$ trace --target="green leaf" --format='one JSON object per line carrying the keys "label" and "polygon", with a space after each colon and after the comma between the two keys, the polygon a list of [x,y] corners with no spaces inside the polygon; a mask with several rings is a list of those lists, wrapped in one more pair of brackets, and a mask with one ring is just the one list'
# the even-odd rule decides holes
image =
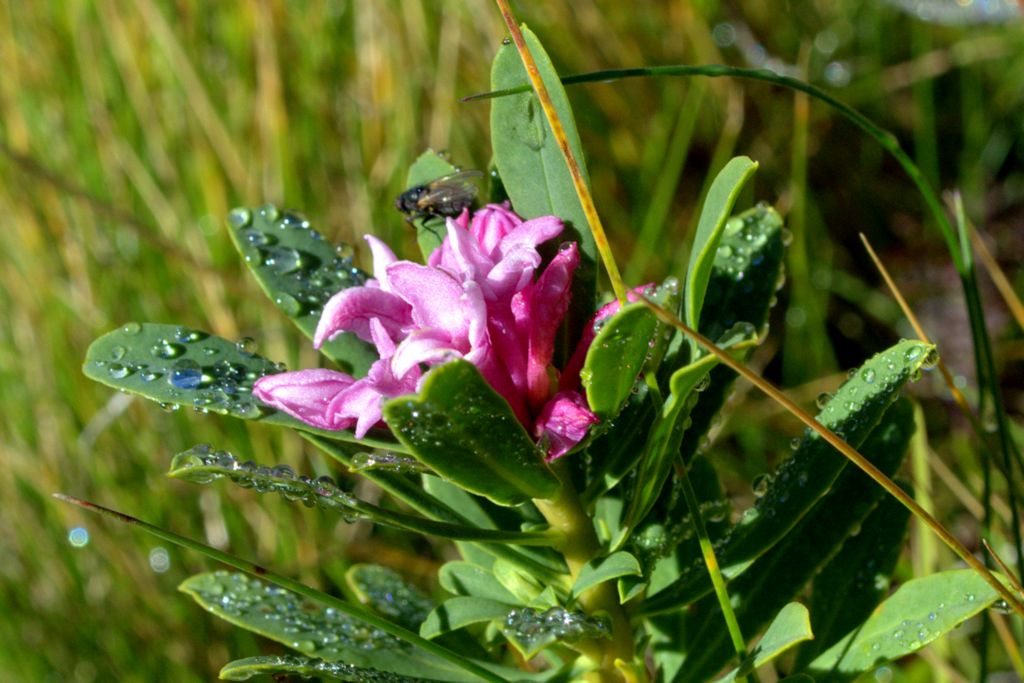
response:
{"label": "green leaf", "polygon": [[[346,288],[362,286],[370,276],[353,265],[351,247],[331,244],[302,217],[267,204],[259,209],[238,208],[231,211],[228,218],[230,237],[263,290],[306,336],[312,339],[324,306],[333,295]],[[351,333],[343,333],[324,345],[320,351],[340,365],[343,370],[358,377],[364,375],[377,356],[373,347]]]}
{"label": "green leaf", "polygon": [[417,631],[428,614],[434,607],[434,602],[421,591],[407,582],[395,571],[387,567],[371,564],[357,564],[350,567],[345,574],[346,581],[360,602],[387,619],[412,631]]}
{"label": "green leaf", "polygon": [[371,668],[407,676],[443,680],[476,681],[472,675],[435,656],[338,611],[243,574],[219,571],[192,576],[181,584],[180,589],[191,596],[204,608],[231,623],[281,643],[308,656],[335,662],[343,662],[361,668]]}
{"label": "green leaf", "polygon": [[[581,267],[591,272],[596,259],[596,247],[561,151],[553,135],[538,101],[532,91],[494,100],[491,104],[491,135],[495,163],[515,211],[526,219],[554,214],[569,224],[560,239],[578,241],[581,253]],[[586,178],[587,174],[581,144],[568,98],[551,61],[536,35],[523,25],[523,34],[564,128],[571,149]],[[530,83],[515,45],[504,45],[498,52],[492,66],[491,81],[493,89],[502,89]]]}
{"label": "green leaf", "polygon": [[416,683],[433,680],[400,675],[376,669],[356,666],[341,662],[332,662],[321,659],[294,655],[271,655],[251,657],[233,661],[223,667],[219,674],[219,679],[237,681],[248,680],[254,676],[278,674],[289,674],[306,678],[317,677],[324,680],[351,681],[357,683]]}
{"label": "green leaf", "polygon": [[[685,322],[692,327],[698,328],[705,295],[720,241],[733,207],[743,186],[759,165],[746,157],[736,157],[729,161],[716,177],[709,190],[702,209],[688,265],[684,298],[684,310]],[[691,340],[692,357],[696,357],[700,348]]]}
{"label": "green leaf", "polygon": [[721,683],[731,683],[739,678],[746,676],[758,668],[770,662],[799,643],[813,638],[808,611],[801,603],[790,602],[779,612],[747,659],[739,667],[720,679]]}
{"label": "green leaf", "polygon": [[[738,322],[748,322],[756,330],[763,330],[781,277],[785,249],[782,219],[774,209],[765,205],[759,205],[753,209],[733,217],[727,223],[717,250],[701,313],[699,331],[713,341],[717,341]],[[690,414],[691,426],[684,434],[680,452],[684,463],[690,462],[730,393],[737,375],[733,370],[720,365],[711,371],[709,385],[700,395]],[[739,357],[745,360],[749,352]]]}
{"label": "green leaf", "polygon": [[[558,352],[569,355],[590,313],[590,308],[595,298],[597,252],[596,244],[561,151],[534,93],[530,90],[510,97],[501,98],[491,102],[490,125],[494,162],[505,190],[516,213],[527,219],[554,214],[565,222],[565,228],[557,242],[577,242],[580,252],[580,263],[573,277],[571,296],[573,302],[562,325],[562,337],[558,344]],[[563,127],[569,147],[578,163],[585,182],[589,185],[585,159],[569,100],[551,60],[536,35],[523,24],[522,32]],[[492,87],[498,89],[529,84],[528,76],[515,46],[505,45],[499,49],[492,64],[491,79]],[[555,244],[547,245],[552,256]]]}
{"label": "green leaf", "polygon": [[458,560],[445,563],[439,571],[439,584],[447,591],[456,595],[489,599],[511,605],[518,604],[518,599],[496,579],[491,571],[471,562]]}
{"label": "green leaf", "polygon": [[[443,157],[432,150],[427,150],[416,159],[408,171],[405,188],[409,189],[427,184],[437,179],[451,174],[457,171],[456,167]],[[413,218],[411,222],[416,231],[418,244],[425,263],[429,258],[432,252],[441,245],[446,235],[445,221],[443,217],[435,216],[423,216]]]}
{"label": "green leaf", "polygon": [[549,545],[553,537],[543,532],[526,532],[483,529],[468,525],[442,522],[388,509],[363,501],[344,491],[328,476],[313,479],[302,475],[298,476],[287,466],[266,467],[252,462],[240,462],[230,453],[214,450],[206,443],[175,455],[167,476],[201,484],[207,484],[225,477],[244,488],[250,488],[260,493],[274,492],[292,501],[302,501],[306,506],[338,512],[349,522],[364,518],[377,524],[419,533],[453,539],[498,542],[511,544]]}
{"label": "green leaf", "polygon": [[638,576],[643,574],[638,560],[628,552],[620,551],[605,557],[588,562],[580,571],[572,588],[571,594],[573,598],[577,598],[589,589],[606,581],[626,576]]}
{"label": "green leaf", "polygon": [[581,497],[585,505],[598,501],[601,495],[611,490],[628,474],[632,471],[643,456],[643,450],[636,447],[632,436],[650,432],[658,411],[645,383],[636,383],[636,392],[630,394],[625,405],[604,433],[599,431],[593,440],[586,448],[592,466],[591,479]]}
{"label": "green leaf", "polygon": [[516,608],[506,614],[501,624],[501,631],[505,636],[525,658],[531,659],[551,644],[558,642],[572,643],[581,639],[602,638],[611,638],[611,629],[609,621],[602,616],[589,616],[581,612],[569,611],[561,607],[552,607],[544,611],[527,608]]}
{"label": "green leaf", "polygon": [[877,507],[863,523],[859,535],[848,537],[841,549],[814,578],[811,601],[811,617],[816,633],[815,641],[802,645],[793,668],[804,669],[811,660],[865,620],[888,593],[889,580],[899,559],[910,521],[910,511],[892,496],[883,496]]}
{"label": "green leaf", "polygon": [[875,610],[869,619],[814,660],[809,667],[809,673],[817,680],[846,680],[883,662],[896,659],[916,651],[932,641],[956,628],[959,624],[989,607],[999,599],[998,593],[974,570],[964,569],[943,572],[911,580],[904,584]]}
{"label": "green leaf", "polygon": [[428,374],[420,394],[391,400],[384,404],[383,412],[385,419],[401,442],[407,446],[415,457],[452,483],[503,505],[516,505],[533,498],[552,498],[560,488],[559,480],[544,462],[543,455],[520,425],[508,404],[487,383],[473,364],[463,360],[456,360],[434,369]]}
{"label": "green leaf", "polygon": [[[833,484],[847,461],[816,433],[808,430],[794,454],[780,466],[766,492],[719,543],[716,552],[724,575],[728,578],[738,575],[789,531]],[[876,355],[850,376],[820,413],[817,420],[856,448],[860,446],[898,395],[902,386],[920,373],[922,367],[933,364],[936,358],[933,346],[915,340],[905,340]],[[642,610],[652,613],[690,603],[711,590],[710,580],[703,565],[695,565],[685,570],[674,586],[648,600]]]}
{"label": "green leaf", "polygon": [[[816,574],[862,526],[886,494],[877,484],[859,469],[848,467],[840,474],[832,488],[783,539],[762,555],[742,574],[729,583],[728,590],[742,634],[750,636],[761,630],[787,602],[799,596],[803,588]],[[679,681],[702,681],[723,667],[735,654],[725,628],[716,596],[708,595],[687,609],[683,629],[683,648],[687,653],[685,672]],[[909,400],[901,399],[891,406],[861,448],[863,454],[885,474],[890,475],[899,470],[914,430],[913,411]],[[902,523],[900,533],[905,529],[906,515],[897,515],[894,524]]]}
{"label": "green leaf", "polygon": [[[587,351],[585,363],[580,376],[591,409],[604,420],[614,418],[631,394],[638,376],[651,353],[655,337],[660,334],[663,327],[643,303],[632,303],[625,306],[604,322]],[[678,281],[672,277],[651,294],[650,298],[656,303],[674,310],[678,302]]]}
{"label": "green leaf", "polygon": [[501,620],[508,614],[512,606],[508,604],[489,599],[474,597],[456,597],[445,601],[430,613],[420,627],[420,635],[425,638],[432,639],[440,635],[477,623]]}
{"label": "green leaf", "polygon": [[183,406],[191,407],[201,412],[213,412],[243,419],[278,425],[318,434],[331,439],[354,441],[367,445],[393,449],[400,446],[392,441],[372,437],[356,440],[352,432],[323,430],[315,428],[257,401],[251,394],[252,385],[259,377],[284,371],[283,366],[251,352],[252,340],[236,342],[179,325],[131,322],[96,339],[89,347],[83,367],[86,376],[105,385],[156,401],[168,411]]}

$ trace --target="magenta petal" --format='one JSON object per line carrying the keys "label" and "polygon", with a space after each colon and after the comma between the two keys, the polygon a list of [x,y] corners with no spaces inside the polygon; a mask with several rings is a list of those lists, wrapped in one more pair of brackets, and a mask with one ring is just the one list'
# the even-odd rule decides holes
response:
{"label": "magenta petal", "polygon": [[451,339],[443,331],[435,329],[426,329],[413,331],[397,348],[394,355],[391,359],[391,367],[395,376],[402,377],[420,364],[434,365],[443,362],[449,358],[460,357],[461,353],[452,347]]}
{"label": "magenta petal", "polygon": [[454,277],[443,271],[400,260],[388,268],[389,279],[394,292],[407,302],[412,308],[412,318],[417,327],[438,328],[444,330],[454,339],[465,338],[468,325],[461,302],[464,288]]}
{"label": "magenta petal", "polygon": [[349,389],[338,396],[330,403],[329,410],[336,421],[346,423],[350,425],[355,422],[355,437],[362,438],[367,431],[382,420],[381,405],[383,397],[380,391],[367,379],[363,379],[352,385]]}
{"label": "magenta petal", "polygon": [[443,252],[440,266],[459,276],[462,281],[479,281],[492,267],[492,261],[481,251],[480,246],[467,230],[460,227],[455,221],[448,219],[447,224],[447,238],[445,242],[449,246],[449,250]]}
{"label": "magenta petal", "polygon": [[504,237],[499,246],[499,251],[502,257],[511,252],[513,248],[522,246],[535,247],[561,233],[563,229],[562,220],[555,216],[543,216],[525,222],[518,226]]}
{"label": "magenta petal", "polygon": [[497,256],[497,250],[504,237],[523,222],[521,218],[509,209],[507,202],[501,205],[491,204],[474,213],[469,231],[481,247],[483,252],[493,259]]}
{"label": "magenta petal", "polygon": [[590,426],[599,422],[597,416],[588,409],[585,399],[577,392],[561,392],[548,401],[535,423],[535,435],[543,442],[547,444],[547,459],[550,461],[562,456],[583,440]]}
{"label": "magenta petal", "polygon": [[366,235],[365,238],[370,247],[373,259],[373,266],[374,278],[378,280],[380,284],[380,288],[386,291],[390,291],[386,271],[387,266],[397,261],[397,257],[387,244],[378,238],[372,235]]}
{"label": "magenta petal", "polygon": [[527,360],[528,394],[531,405],[537,406],[547,399],[551,392],[551,379],[548,368],[551,363],[557,331],[568,308],[573,275],[579,262],[579,253],[576,243],[571,243],[568,247],[561,249],[542,274],[532,289],[527,317],[532,323],[529,329],[529,348]]}
{"label": "magenta petal", "polygon": [[310,425],[324,429],[341,429],[334,421],[328,407],[332,400],[351,386],[355,380],[347,374],[325,369],[311,369],[265,376],[256,381],[253,387],[253,395],[265,404],[280,410]]}
{"label": "magenta petal", "polygon": [[377,318],[393,338],[401,338],[411,323],[411,310],[408,304],[397,296],[382,289],[375,289],[367,287],[354,287],[343,290],[332,297],[325,306],[314,336],[314,347],[319,348],[327,341],[342,332],[351,332],[368,343],[373,341],[370,329],[370,319]]}
{"label": "magenta petal", "polygon": [[486,275],[486,282],[491,293],[490,299],[498,301],[505,301],[514,294],[523,290],[532,280],[535,269],[541,264],[541,257],[535,249],[519,247],[513,249],[496,264]]}

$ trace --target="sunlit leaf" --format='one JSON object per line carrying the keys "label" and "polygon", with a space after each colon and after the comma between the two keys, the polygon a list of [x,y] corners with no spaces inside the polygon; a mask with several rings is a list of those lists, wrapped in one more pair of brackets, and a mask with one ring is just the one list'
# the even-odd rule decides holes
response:
{"label": "sunlit leaf", "polygon": [[786,605],[776,616],[745,662],[719,680],[723,683],[730,683],[749,674],[758,668],[770,662],[796,645],[813,637],[808,611],[802,604],[793,602]]}

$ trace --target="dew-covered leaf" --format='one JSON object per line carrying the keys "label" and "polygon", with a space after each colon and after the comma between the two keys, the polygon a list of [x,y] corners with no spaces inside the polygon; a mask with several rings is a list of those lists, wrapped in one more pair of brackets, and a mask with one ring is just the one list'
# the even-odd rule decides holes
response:
{"label": "dew-covered leaf", "polygon": [[[875,482],[857,468],[849,467],[842,471],[830,491],[777,543],[760,557],[742,574],[731,581],[728,590],[741,631],[749,637],[760,631],[788,601],[798,597],[804,587],[850,538],[862,530],[862,525],[886,494]],[[678,682],[704,680],[727,664],[735,652],[726,631],[718,602],[714,595],[707,595],[685,610],[683,648],[687,653],[685,670]],[[885,474],[892,475],[901,465],[914,430],[913,412],[909,399],[900,399],[890,407],[860,449],[862,454]],[[896,515],[893,524],[905,523],[906,515]]]}
{"label": "dew-covered leaf", "polygon": [[429,612],[435,607],[434,602],[420,590],[407,582],[395,571],[387,567],[371,564],[355,564],[346,571],[345,576],[347,582],[359,601],[381,616],[412,631],[417,631]]}
{"label": "dew-covered leaf", "polygon": [[[743,156],[731,159],[713,181],[702,208],[688,264],[684,297],[684,321],[693,328],[698,328],[708,283],[721,238],[733,207],[745,183],[757,169],[758,164]],[[699,349],[691,339],[692,358],[696,358]]]}
{"label": "dew-covered leaf", "polygon": [[281,643],[310,657],[409,676],[440,680],[472,681],[477,680],[469,673],[440,658],[340,612],[244,574],[220,571],[192,576],[178,588],[191,596],[204,608],[231,623]]}
{"label": "dew-covered leaf", "polygon": [[518,602],[515,596],[509,591],[496,579],[491,571],[471,562],[458,560],[445,563],[439,571],[439,582],[442,588],[451,593],[460,596],[483,598],[512,605]]}
{"label": "dew-covered leaf", "polygon": [[[755,330],[763,330],[782,275],[785,238],[782,219],[774,209],[763,204],[731,218],[727,223],[717,250],[701,313],[700,332],[716,342],[739,322],[750,323]],[[689,463],[723,406],[738,375],[724,365],[711,370],[709,385],[700,395],[690,414],[691,426],[684,435],[680,450],[683,461]]]}
{"label": "dew-covered leaf", "polygon": [[88,377],[105,385],[157,401],[169,411],[183,405],[202,411],[211,411],[245,419],[264,419],[275,412],[259,403],[251,394],[252,385],[259,377],[283,371],[281,366],[254,353],[255,342],[249,338],[236,342],[178,325],[131,322],[96,339],[88,349],[83,369]]}
{"label": "dew-covered leaf", "polygon": [[772,622],[747,659],[739,667],[720,679],[721,683],[731,683],[740,678],[745,677],[758,668],[768,663],[799,643],[813,638],[808,611],[801,603],[791,602],[784,606]]}
{"label": "dew-covered leaf", "polygon": [[215,450],[205,443],[174,456],[168,476],[200,484],[206,484],[225,477],[242,487],[252,489],[259,493],[274,492],[291,501],[301,501],[305,506],[338,512],[349,522],[365,519],[381,525],[451,539],[539,545],[547,545],[551,539],[542,532],[501,531],[439,521],[381,507],[359,499],[339,488],[330,476],[322,476],[314,479],[303,475],[296,475],[290,467],[283,465],[272,467],[260,465],[251,461],[240,462],[230,453]]}
{"label": "dew-covered leaf", "polygon": [[549,498],[556,494],[560,485],[557,478],[544,462],[543,454],[529,437],[505,400],[490,387],[473,364],[457,359],[429,372],[420,394],[393,399],[384,404],[383,412],[385,419],[396,435],[411,451],[416,458],[452,483],[503,505],[516,505],[533,498]]}
{"label": "dew-covered leaf", "polygon": [[477,623],[501,620],[510,612],[511,605],[493,600],[475,597],[454,597],[437,606],[425,619],[420,628],[420,635],[425,638],[432,639],[440,635]]}
{"label": "dew-covered leaf", "polygon": [[870,618],[811,662],[807,671],[817,680],[847,680],[885,661],[894,660],[914,652],[955,628],[964,621],[986,609],[999,599],[999,594],[974,570],[964,569],[943,572],[907,581],[874,611]]}
{"label": "dew-covered leaf", "polygon": [[256,676],[275,675],[294,675],[304,679],[315,677],[324,680],[348,681],[356,683],[418,683],[433,680],[402,675],[370,668],[356,666],[342,662],[333,662],[322,659],[295,655],[266,655],[246,658],[230,662],[221,669],[218,677],[222,680],[241,681],[250,679]]}
{"label": "dew-covered leaf", "polygon": [[[231,238],[263,290],[306,336],[312,339],[324,305],[335,294],[344,289],[363,285],[370,276],[353,265],[351,246],[331,244],[301,216],[268,205],[258,209],[238,208],[231,211],[228,220]],[[353,376],[362,376],[378,357],[372,346],[350,333],[343,333],[323,345],[321,351]]]}
{"label": "dew-covered leaf", "polygon": [[603,582],[626,576],[637,576],[642,575],[642,570],[638,561],[633,555],[624,551],[618,551],[606,557],[591,561],[582,568],[577,576],[571,592],[573,597],[577,598],[587,590]]}
{"label": "dew-covered leaf", "polygon": [[571,643],[582,639],[611,638],[611,629],[609,621],[604,616],[589,616],[581,612],[570,611],[560,607],[552,607],[542,611],[528,608],[517,608],[507,612],[500,624],[500,629],[505,636],[525,658],[530,659],[550,645],[557,642]]}
{"label": "dew-covered leaf", "polygon": [[862,525],[859,534],[847,538],[841,549],[814,578],[811,600],[811,617],[816,635],[814,641],[804,644],[799,652],[793,668],[802,669],[818,654],[831,646],[844,635],[866,620],[888,592],[891,577],[900,556],[910,520],[910,511],[893,497],[886,495]]}
{"label": "dew-covered leaf", "polygon": [[[605,321],[589,347],[580,377],[591,409],[604,420],[615,417],[632,392],[638,376],[661,335],[663,326],[644,304],[638,302],[626,305],[610,318]],[[649,299],[674,311],[678,304],[679,283],[672,277],[650,294]]]}
{"label": "dew-covered leaf", "polygon": [[[724,575],[729,579],[739,574],[787,533],[830,488],[846,464],[847,460],[815,432],[807,430],[793,456],[781,464],[764,493],[717,545],[716,552]],[[898,395],[903,385],[920,374],[922,367],[931,366],[936,360],[934,347],[919,341],[905,340],[876,355],[851,375],[817,417],[818,422],[830,429],[855,448],[860,446]],[[673,586],[648,600],[643,609],[648,614],[690,603],[711,590],[710,580],[702,563],[685,569]]]}
{"label": "dew-covered leaf", "polygon": [[[456,172],[457,168],[446,159],[433,150],[429,149],[416,159],[410,167],[407,175],[405,187],[409,189],[427,184]],[[416,231],[418,244],[425,263],[433,251],[440,246],[446,235],[445,219],[441,216],[426,215],[415,216],[410,220]]]}

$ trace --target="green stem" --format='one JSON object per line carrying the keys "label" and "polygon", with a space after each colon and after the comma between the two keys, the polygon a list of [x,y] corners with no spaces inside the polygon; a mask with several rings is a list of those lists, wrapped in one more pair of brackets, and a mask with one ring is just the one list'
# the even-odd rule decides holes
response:
{"label": "green stem", "polygon": [[[678,472],[686,503],[697,535],[700,548],[718,601],[737,657],[738,666],[742,666],[747,657],[746,645],[733,609],[724,580],[701,514],[700,504],[690,481],[686,466],[680,466]],[[744,676],[743,680],[750,681],[750,677]],[[757,673],[751,673],[755,681]]]}
{"label": "green stem", "polygon": [[133,517],[99,505],[64,494],[52,494],[57,499],[121,522],[138,527],[153,536],[200,554],[337,610],[341,613],[363,622],[439,657],[484,680],[496,683],[503,683],[504,679],[479,665],[441,646],[374,614],[363,608],[322,592],[248,561],[158,527]]}
{"label": "green stem", "polygon": [[[574,647],[600,666],[591,679],[597,682],[621,681],[625,675],[615,662],[621,661],[635,673],[644,667],[629,667],[634,663],[633,630],[625,610],[619,602],[614,583],[609,581],[597,585],[584,592],[579,599],[580,605],[586,613],[605,612],[612,621],[612,643],[594,639],[582,641]],[[535,504],[554,531],[561,532],[564,540],[557,548],[563,555],[569,568],[571,577],[574,582],[584,566],[601,555],[603,550],[595,532],[592,519],[583,508],[577,492],[572,484],[564,463],[556,463],[555,470],[563,483],[559,496],[553,500],[534,500]]]}

